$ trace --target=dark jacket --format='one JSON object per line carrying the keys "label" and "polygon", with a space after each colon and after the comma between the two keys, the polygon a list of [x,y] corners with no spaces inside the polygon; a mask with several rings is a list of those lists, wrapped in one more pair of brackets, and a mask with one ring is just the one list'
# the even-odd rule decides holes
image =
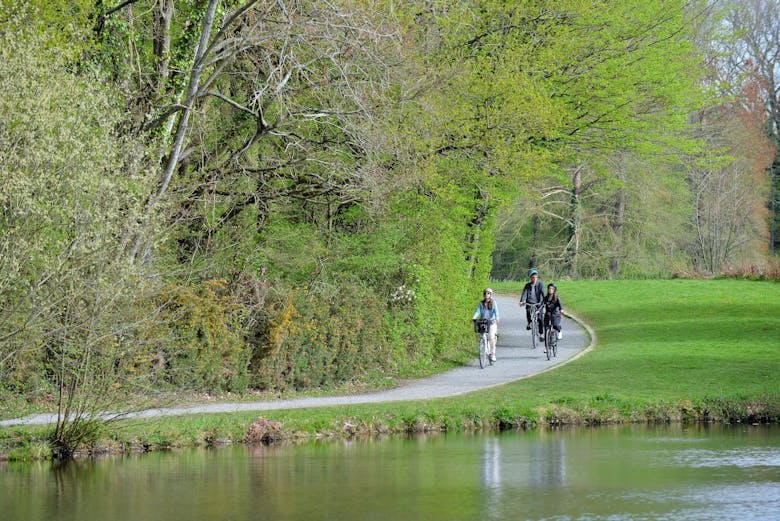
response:
{"label": "dark jacket", "polygon": [[551,314],[557,315],[562,312],[563,306],[561,300],[557,297],[557,291],[552,300],[548,297],[550,297],[549,293],[545,298],[544,302],[545,314]]}
{"label": "dark jacket", "polygon": [[523,289],[520,299],[521,302],[541,304],[545,297],[544,284],[538,279],[535,285],[530,282],[526,283]]}

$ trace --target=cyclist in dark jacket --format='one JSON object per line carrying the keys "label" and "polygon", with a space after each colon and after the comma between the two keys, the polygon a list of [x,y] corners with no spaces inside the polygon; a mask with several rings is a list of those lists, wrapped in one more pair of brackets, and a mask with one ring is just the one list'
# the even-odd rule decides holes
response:
{"label": "cyclist in dark jacket", "polygon": [[[530,304],[542,305],[545,297],[544,285],[539,279],[538,271],[532,268],[529,272],[530,281],[524,286],[520,299],[519,306],[525,306],[527,322],[527,330],[531,330],[531,308]],[[538,329],[541,341],[545,338],[543,334],[544,330],[543,316],[541,311],[538,316]]]}
{"label": "cyclist in dark jacket", "polygon": [[545,329],[551,327],[557,332],[557,338],[562,339],[561,318],[563,307],[562,303],[557,294],[557,286],[553,283],[549,283],[547,287],[547,294],[544,300],[544,317]]}

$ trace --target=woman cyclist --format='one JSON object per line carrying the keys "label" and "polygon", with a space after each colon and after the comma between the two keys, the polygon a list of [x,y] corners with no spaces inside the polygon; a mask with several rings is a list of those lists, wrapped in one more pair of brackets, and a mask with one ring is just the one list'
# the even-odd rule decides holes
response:
{"label": "woman cyclist", "polygon": [[496,362],[496,343],[497,329],[500,320],[498,308],[493,296],[493,290],[490,288],[486,288],[483,293],[483,299],[479,303],[477,309],[472,318],[472,322],[481,319],[488,320],[489,324],[489,329],[488,333],[489,341],[489,355],[492,362]]}
{"label": "woman cyclist", "polygon": [[547,294],[544,300],[544,317],[545,329],[552,327],[557,333],[557,338],[562,339],[561,320],[561,316],[563,308],[562,303],[557,294],[557,287],[553,282],[547,285]]}

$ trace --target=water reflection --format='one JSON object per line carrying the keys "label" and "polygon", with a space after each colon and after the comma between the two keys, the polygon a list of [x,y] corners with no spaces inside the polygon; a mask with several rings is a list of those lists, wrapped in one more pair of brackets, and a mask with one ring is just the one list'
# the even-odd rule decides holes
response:
{"label": "water reflection", "polygon": [[208,520],[258,521],[355,519],[456,520],[543,519],[632,520],[772,519],[780,518],[780,427],[652,428],[624,427],[478,435],[447,435],[307,444],[300,446],[255,446],[107,458],[52,468],[49,464],[0,465],[0,503],[3,520],[75,520],[87,519],[187,521]]}
{"label": "water reflection", "polygon": [[506,433],[500,436],[494,435],[486,435],[482,444],[482,459],[481,480],[484,487],[496,494],[502,493],[503,489],[523,485],[527,481],[530,487],[545,489],[565,486],[567,457],[566,452],[566,439],[558,434],[543,432],[523,435],[535,438],[530,444],[527,438],[519,437],[517,433]]}
{"label": "water reflection", "polygon": [[499,439],[493,436],[487,436],[484,441],[483,452],[482,457],[483,461],[482,470],[482,482],[485,488],[497,494],[502,489],[501,466],[501,452]]}
{"label": "water reflection", "polygon": [[482,453],[481,482],[484,492],[482,495],[483,502],[486,506],[487,517],[493,519],[501,515],[501,510],[500,506],[504,501],[503,493],[507,486],[506,481],[502,475],[502,460],[501,443],[498,437],[491,435],[484,438]]}
{"label": "water reflection", "polygon": [[561,487],[565,484],[567,455],[566,450],[566,438],[555,432],[541,431],[540,443],[533,445],[533,460],[534,464],[531,470],[531,484],[536,487],[545,489]]}

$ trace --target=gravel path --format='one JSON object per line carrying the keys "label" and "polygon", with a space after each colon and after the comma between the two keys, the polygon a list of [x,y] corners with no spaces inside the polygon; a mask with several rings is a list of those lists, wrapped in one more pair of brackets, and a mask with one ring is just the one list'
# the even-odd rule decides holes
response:
{"label": "gravel path", "polygon": [[[589,327],[570,314],[563,318],[563,339],[559,341],[557,357],[550,361],[546,361],[543,346],[532,349],[530,334],[525,328],[525,311],[520,308],[516,297],[495,296],[502,316],[495,365],[480,369],[476,359],[468,365],[425,379],[406,381],[396,388],[363,394],[238,403],[218,403],[146,410],[125,415],[126,417],[139,418],[204,413],[224,413],[244,411],[259,411],[415,400],[447,397],[504,384],[560,366],[589,350],[595,343],[595,335]],[[0,426],[56,423],[56,414],[37,414],[25,418],[0,421]],[[477,342],[475,334],[475,352]]]}

